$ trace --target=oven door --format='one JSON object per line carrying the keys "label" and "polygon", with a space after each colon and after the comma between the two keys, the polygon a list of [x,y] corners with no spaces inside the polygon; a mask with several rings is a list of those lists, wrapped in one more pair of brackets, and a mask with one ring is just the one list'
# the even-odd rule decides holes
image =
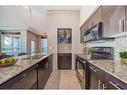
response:
{"label": "oven door", "polygon": [[82,59],[76,58],[76,74],[77,78],[79,81],[80,85],[82,88],[83,89],[87,88],[86,87],[86,71],[85,66],[86,68],[85,63],[85,61],[80,60]]}

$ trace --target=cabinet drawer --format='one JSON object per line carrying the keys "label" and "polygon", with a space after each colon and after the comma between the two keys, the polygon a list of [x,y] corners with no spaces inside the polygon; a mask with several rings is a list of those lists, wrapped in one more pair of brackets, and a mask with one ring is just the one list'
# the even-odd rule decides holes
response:
{"label": "cabinet drawer", "polygon": [[104,75],[104,82],[105,88],[103,89],[127,89],[127,84],[115,77],[105,72]]}

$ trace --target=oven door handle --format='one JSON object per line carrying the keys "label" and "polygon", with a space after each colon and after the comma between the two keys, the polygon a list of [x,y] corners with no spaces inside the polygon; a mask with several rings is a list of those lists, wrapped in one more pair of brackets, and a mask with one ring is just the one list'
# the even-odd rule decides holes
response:
{"label": "oven door handle", "polygon": [[87,63],[86,62],[81,60],[82,59],[79,59],[77,60],[83,63]]}

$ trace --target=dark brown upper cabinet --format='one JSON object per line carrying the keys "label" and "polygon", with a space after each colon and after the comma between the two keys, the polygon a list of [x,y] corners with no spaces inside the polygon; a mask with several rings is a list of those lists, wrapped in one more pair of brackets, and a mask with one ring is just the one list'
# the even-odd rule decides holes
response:
{"label": "dark brown upper cabinet", "polygon": [[94,26],[99,22],[101,22],[101,7],[99,7],[89,19],[82,25],[80,29],[81,31],[80,32],[81,38],[81,42],[85,42],[83,41],[84,37],[84,32],[88,31],[88,30]]}
{"label": "dark brown upper cabinet", "polygon": [[110,36],[114,36],[112,35],[116,34],[120,32],[124,32],[125,30],[125,16],[126,18],[125,13],[125,6],[102,6],[102,12],[101,16],[103,25],[102,24],[103,28],[102,27],[103,31],[103,36],[105,37]]}
{"label": "dark brown upper cabinet", "polygon": [[84,32],[88,30],[89,29],[88,24],[89,24],[89,20],[87,21],[86,21],[82,27],[80,29],[80,36],[81,42],[83,42],[84,36]]}
{"label": "dark brown upper cabinet", "polygon": [[127,32],[127,6],[125,6],[125,32]]}
{"label": "dark brown upper cabinet", "polygon": [[101,6],[93,13],[89,19],[85,21],[85,22],[80,28],[81,42],[85,42],[83,41],[84,37],[84,32],[88,31],[88,30],[94,26],[99,22],[102,22],[102,37],[106,37],[113,36],[118,33],[125,32],[127,31],[127,6],[114,6],[116,5],[111,6],[105,5],[107,6]]}
{"label": "dark brown upper cabinet", "polygon": [[89,29],[94,26],[99,22],[101,22],[101,7],[99,7],[91,17],[89,21]]}

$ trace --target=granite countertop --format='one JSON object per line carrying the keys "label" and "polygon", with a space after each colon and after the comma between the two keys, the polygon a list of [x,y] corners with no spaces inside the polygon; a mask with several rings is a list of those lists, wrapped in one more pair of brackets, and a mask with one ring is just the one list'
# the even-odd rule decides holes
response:
{"label": "granite countertop", "polygon": [[37,53],[34,55],[31,56],[40,56],[40,58],[39,59],[35,59],[31,60],[32,59],[27,60],[23,60],[23,58],[26,58],[31,57],[27,55],[18,57],[20,59],[13,65],[12,65],[5,67],[1,67],[0,70],[0,85],[5,82],[17,75],[27,69],[36,64],[42,60],[46,58],[52,54],[53,53],[46,54],[44,55],[40,53]]}
{"label": "granite countertop", "polygon": [[96,66],[108,73],[114,76],[124,82],[127,83],[127,64],[124,64],[120,62],[112,60],[105,59],[103,60],[94,60],[90,59],[89,55],[86,55],[86,56],[82,54],[77,54],[78,56],[84,59],[87,59],[87,61]]}

